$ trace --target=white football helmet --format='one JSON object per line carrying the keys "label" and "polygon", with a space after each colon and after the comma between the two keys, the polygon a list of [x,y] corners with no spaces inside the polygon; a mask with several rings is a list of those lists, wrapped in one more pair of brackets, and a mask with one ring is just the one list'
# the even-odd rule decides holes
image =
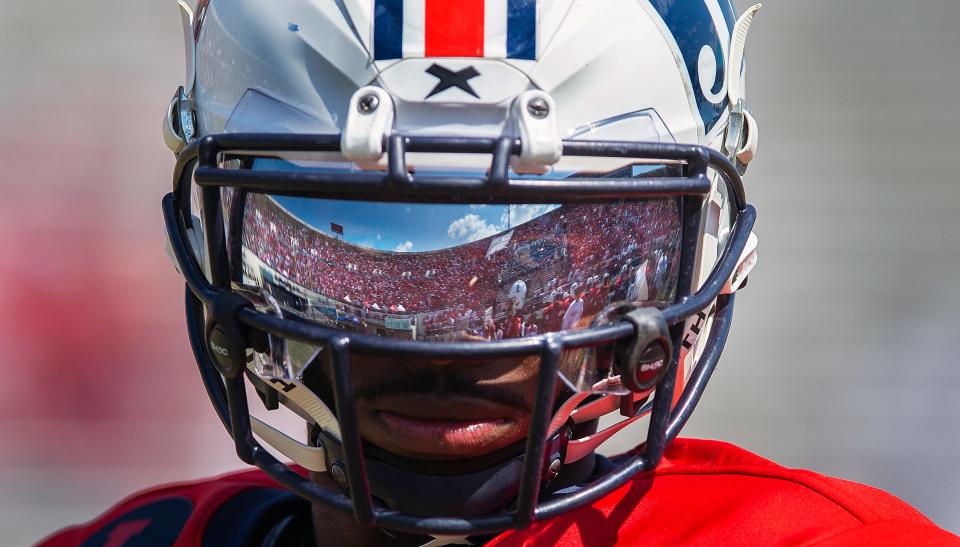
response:
{"label": "white football helmet", "polygon": [[[178,157],[173,190],[163,201],[171,252],[186,281],[190,338],[208,393],[243,459],[314,502],[352,513],[361,523],[406,532],[439,535],[492,533],[582,506],[655,466],[694,408],[727,340],[736,292],[755,263],[754,210],[746,201],[741,176],[756,153],[758,132],[745,103],[743,48],[757,5],[736,20],[731,0],[484,0],[482,9],[427,0],[201,0],[194,11],[181,0],[187,71],[164,120],[164,139]],[[370,431],[365,407],[379,396],[445,389],[484,363],[534,363],[528,400],[503,404],[525,409],[523,438],[437,459],[398,449]],[[643,446],[597,477],[594,451],[615,433],[645,416],[651,417]],[[269,410],[283,403],[306,421],[310,434],[300,441],[251,416],[243,386],[250,381]],[[507,319],[512,304],[525,309],[537,335],[499,340],[492,332]],[[419,438],[425,418],[392,408],[392,439]],[[342,489],[328,491],[280,462],[275,452],[314,472],[328,472]],[[372,382],[364,369],[390,361],[390,384]],[[438,362],[451,382],[434,384],[423,371]],[[598,418],[620,414],[618,423],[598,432]],[[461,381],[459,394],[468,399],[472,383]]]}

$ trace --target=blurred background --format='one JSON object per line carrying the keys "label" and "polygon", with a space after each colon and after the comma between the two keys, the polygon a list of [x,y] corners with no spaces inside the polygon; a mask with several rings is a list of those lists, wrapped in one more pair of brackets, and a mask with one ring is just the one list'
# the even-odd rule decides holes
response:
{"label": "blurred background", "polygon": [[[891,0],[768,2],[756,19],[748,46],[750,103],[761,125],[761,151],[747,176],[748,194],[760,211],[761,261],[739,301],[736,325],[721,365],[684,435],[728,440],[788,466],[804,467],[883,488],[906,500],[946,528],[960,533],[960,360],[953,351],[960,327],[959,182],[956,175],[960,94],[960,4],[952,0],[919,0],[906,4]],[[129,493],[157,483],[200,477],[241,467],[205,395],[188,348],[182,318],[182,283],[165,255],[159,199],[170,188],[173,158],[162,143],[160,121],[171,96],[184,77],[181,30],[175,1],[124,2],[89,0],[82,2],[3,2],[0,6],[0,103],[0,350],[0,536],[4,545],[29,545],[56,528],[92,518]]]}

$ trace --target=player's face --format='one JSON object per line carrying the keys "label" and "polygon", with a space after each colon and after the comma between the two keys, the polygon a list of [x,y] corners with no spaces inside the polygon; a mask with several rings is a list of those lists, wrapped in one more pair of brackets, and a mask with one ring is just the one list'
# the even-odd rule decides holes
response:
{"label": "player's face", "polygon": [[534,357],[476,361],[417,361],[355,356],[354,374],[360,429],[365,440],[395,454],[422,459],[459,459],[479,456],[521,441],[528,431],[538,371],[538,359]]}
{"label": "player's face", "polygon": [[[677,249],[681,233],[678,201],[664,198],[604,203],[492,205],[354,202],[248,193],[225,206],[239,220],[226,235],[239,238],[241,269],[233,273],[256,295],[261,312],[289,314],[323,326],[351,332],[425,342],[470,341],[480,343],[586,328],[607,304],[627,298],[627,289],[585,302],[577,297],[589,277],[619,272],[625,264],[644,263],[655,249]],[[366,441],[396,454],[426,459],[473,458],[521,441],[527,434],[538,374],[538,358],[507,357],[473,362],[350,356],[362,434]],[[630,299],[661,307],[674,299],[676,277],[633,284]],[[263,374],[296,374],[310,352],[286,362],[280,352],[256,357]],[[569,369],[563,377],[580,389],[592,387],[590,374],[573,374]],[[548,309],[548,297],[554,291],[565,296]],[[679,271],[679,252],[672,252],[674,274]],[[581,359],[570,359],[571,367],[582,366]]]}

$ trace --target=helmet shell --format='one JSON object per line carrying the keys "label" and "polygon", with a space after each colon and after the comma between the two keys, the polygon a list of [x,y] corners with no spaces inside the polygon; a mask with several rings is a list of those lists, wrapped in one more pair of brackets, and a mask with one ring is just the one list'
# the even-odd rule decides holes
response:
{"label": "helmet shell", "polygon": [[[252,89],[304,115],[296,128],[301,131],[342,131],[351,94],[364,85],[378,85],[388,90],[396,101],[396,130],[411,133],[428,131],[493,136],[509,132],[508,109],[515,97],[529,89],[543,90],[554,98],[561,135],[623,140],[655,140],[710,144],[723,131],[728,103],[724,76],[734,12],[730,0],[604,0],[600,1],[544,0],[537,2],[536,46],[534,59],[511,58],[495,47],[487,47],[480,57],[424,57],[424,51],[405,49],[400,59],[376,59],[378,32],[373,0],[345,0],[341,2],[214,0],[199,6],[196,33],[196,81],[194,97],[200,134],[223,132],[233,114],[235,126],[244,130],[291,130],[271,115],[257,123],[239,119],[236,107]],[[427,71],[435,63],[454,73],[471,66],[479,74],[469,79],[473,95],[455,86],[430,96],[439,79]],[[404,33],[429,32],[430,20],[425,17],[421,22],[404,20]],[[411,10],[418,0],[403,0],[403,10]]]}

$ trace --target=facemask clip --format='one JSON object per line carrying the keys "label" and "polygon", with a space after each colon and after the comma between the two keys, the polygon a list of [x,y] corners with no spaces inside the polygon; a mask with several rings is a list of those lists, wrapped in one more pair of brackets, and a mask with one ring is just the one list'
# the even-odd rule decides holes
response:
{"label": "facemask clip", "polygon": [[656,386],[664,376],[673,353],[672,343],[668,327],[660,310],[631,303],[620,303],[613,306],[606,314],[612,320],[624,320],[633,324],[635,331],[633,337],[617,342],[614,347],[614,364],[619,370],[622,385],[634,393],[648,392]]}
{"label": "facemask clip", "polygon": [[246,350],[247,344],[236,317],[240,309],[251,306],[249,301],[240,296],[228,291],[222,291],[217,294],[210,309],[210,316],[206,324],[205,337],[207,348],[219,372],[228,380],[233,379],[242,374],[246,367]]}

